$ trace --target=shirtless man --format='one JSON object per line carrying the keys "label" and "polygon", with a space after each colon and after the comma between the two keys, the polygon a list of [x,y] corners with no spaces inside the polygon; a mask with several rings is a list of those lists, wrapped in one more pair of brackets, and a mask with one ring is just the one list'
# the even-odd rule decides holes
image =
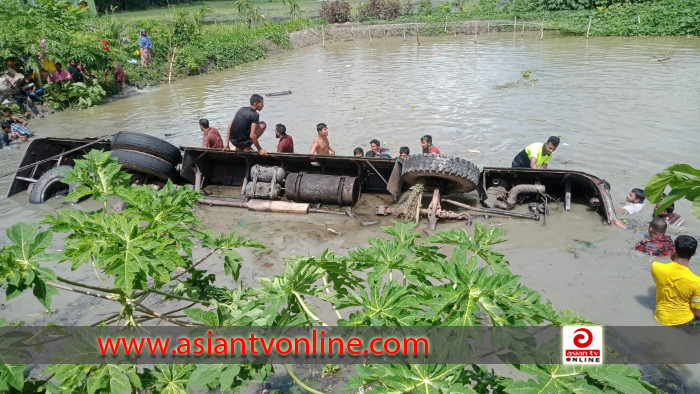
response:
{"label": "shirtless man", "polygon": [[319,123],[317,126],[318,135],[315,139],[311,148],[310,154],[314,154],[329,155],[327,154],[335,155],[335,151],[330,145],[328,138],[328,129],[326,123]]}

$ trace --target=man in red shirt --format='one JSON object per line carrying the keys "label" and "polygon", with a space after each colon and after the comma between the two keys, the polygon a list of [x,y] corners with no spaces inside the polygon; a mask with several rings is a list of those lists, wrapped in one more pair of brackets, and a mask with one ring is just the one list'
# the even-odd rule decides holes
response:
{"label": "man in red shirt", "polygon": [[422,153],[427,154],[440,154],[440,152],[437,147],[435,147],[432,143],[432,137],[429,135],[424,135],[421,139],[420,141],[422,149]]}
{"label": "man in red shirt", "polygon": [[277,153],[294,153],[294,146],[292,137],[286,134],[286,127],[282,124],[277,124],[275,130],[275,134],[279,141],[277,149]]}
{"label": "man in red shirt", "polygon": [[219,131],[215,128],[209,127],[209,123],[208,119],[199,119],[200,130],[204,133],[202,147],[205,148],[223,148],[223,143]]}
{"label": "man in red shirt", "polygon": [[670,254],[674,251],[674,246],[673,241],[670,236],[664,234],[667,228],[667,224],[663,218],[657,217],[650,222],[648,231],[649,235],[635,245],[635,249],[649,255],[656,256],[666,256]]}

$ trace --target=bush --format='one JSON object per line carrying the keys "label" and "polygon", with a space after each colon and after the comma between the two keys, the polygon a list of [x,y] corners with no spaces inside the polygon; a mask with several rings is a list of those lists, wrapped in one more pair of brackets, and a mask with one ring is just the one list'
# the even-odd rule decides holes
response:
{"label": "bush", "polygon": [[348,22],[352,20],[350,5],[347,1],[337,0],[332,2],[328,1],[324,1],[321,6],[320,15],[326,22],[331,23],[343,23]]}
{"label": "bush", "polygon": [[448,1],[442,2],[438,8],[439,13],[443,14],[447,14],[451,13],[451,4]]}
{"label": "bush", "polygon": [[418,9],[417,13],[420,15],[431,15],[434,13],[434,9],[430,0],[420,0],[418,4]]}
{"label": "bush", "polygon": [[414,7],[412,0],[405,0],[402,5],[402,9],[401,14],[404,15],[409,15],[413,13]]}
{"label": "bush", "polygon": [[360,4],[358,8],[358,19],[361,20],[373,19],[386,20],[391,20],[398,17],[402,8],[399,0],[370,0],[370,2]]}

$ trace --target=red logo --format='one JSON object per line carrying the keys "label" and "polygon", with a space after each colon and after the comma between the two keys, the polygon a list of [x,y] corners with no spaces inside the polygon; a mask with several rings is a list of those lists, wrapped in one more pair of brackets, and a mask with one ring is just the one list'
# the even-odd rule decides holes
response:
{"label": "red logo", "polygon": [[590,330],[584,328],[580,328],[576,330],[575,329],[574,333],[583,332],[574,336],[573,341],[574,345],[580,348],[586,348],[592,343],[593,339],[593,335]]}

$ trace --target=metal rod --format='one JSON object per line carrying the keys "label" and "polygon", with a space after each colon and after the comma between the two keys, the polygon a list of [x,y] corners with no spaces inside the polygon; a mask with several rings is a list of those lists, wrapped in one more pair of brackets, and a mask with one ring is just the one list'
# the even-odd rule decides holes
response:
{"label": "metal rod", "polygon": [[450,204],[470,210],[495,215],[499,215],[512,217],[532,219],[539,220],[539,216],[522,214],[504,211],[495,210],[478,208],[465,204],[451,200],[443,198],[442,201]]}
{"label": "metal rod", "polygon": [[375,172],[384,182],[388,187],[388,183],[387,181],[380,173],[370,162],[371,161],[367,160],[366,163],[370,165]]}

